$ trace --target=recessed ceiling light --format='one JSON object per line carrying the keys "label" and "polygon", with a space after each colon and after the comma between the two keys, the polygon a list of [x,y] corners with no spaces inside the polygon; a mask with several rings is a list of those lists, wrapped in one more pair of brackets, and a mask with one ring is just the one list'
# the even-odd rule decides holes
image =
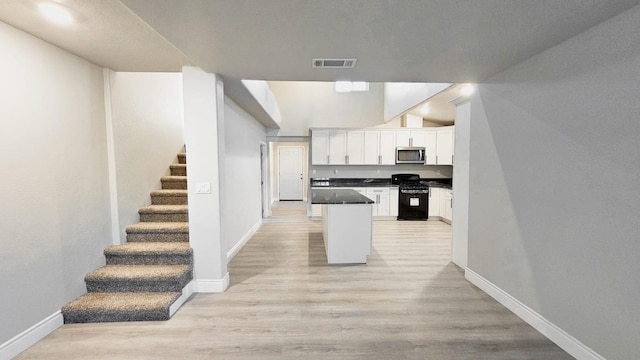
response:
{"label": "recessed ceiling light", "polygon": [[54,3],[38,3],[38,8],[42,15],[51,21],[63,25],[68,25],[74,22],[74,18],[71,12],[67,9],[61,5]]}
{"label": "recessed ceiling light", "polygon": [[475,89],[473,85],[471,84],[466,84],[464,85],[463,85],[460,91],[461,95],[466,96],[472,95]]}
{"label": "recessed ceiling light", "polygon": [[369,91],[369,82],[362,82],[340,81],[336,81],[334,85],[335,92],[356,92]]}
{"label": "recessed ceiling light", "polygon": [[429,113],[430,111],[430,105],[427,103],[422,106],[419,111],[421,115],[425,115]]}

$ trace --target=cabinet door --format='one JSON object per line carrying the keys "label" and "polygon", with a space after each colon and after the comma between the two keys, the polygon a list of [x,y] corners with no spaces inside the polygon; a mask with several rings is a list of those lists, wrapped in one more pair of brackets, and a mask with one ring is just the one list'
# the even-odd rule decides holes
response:
{"label": "cabinet door", "polygon": [[440,202],[439,207],[440,217],[445,217],[446,213],[447,197],[448,193],[447,189],[441,189],[440,194]]}
{"label": "cabinet door", "polygon": [[342,130],[331,130],[329,140],[329,164],[334,165],[344,165],[346,162],[346,131]]}
{"label": "cabinet door", "polygon": [[431,187],[429,193],[429,207],[428,212],[429,218],[433,217],[434,216],[440,216],[440,190],[442,189]]}
{"label": "cabinet door", "polygon": [[445,190],[445,197],[444,214],[442,217],[450,221],[448,222],[451,222],[452,218],[452,192],[451,190],[447,190],[446,192]]}
{"label": "cabinet door", "polygon": [[399,193],[399,189],[396,187],[389,189],[389,216],[398,216],[398,211]]}
{"label": "cabinet door", "polygon": [[311,145],[312,159],[312,165],[327,165],[329,162],[329,130],[313,130],[312,133]]}
{"label": "cabinet door", "polygon": [[453,129],[450,127],[445,128],[447,129],[437,130],[436,150],[437,154],[437,165],[453,165]]}
{"label": "cabinet door", "polygon": [[425,149],[426,165],[436,165],[436,153],[437,135],[437,131],[433,130],[427,130],[424,135],[425,143],[424,145]]}
{"label": "cabinet door", "polygon": [[384,165],[395,165],[396,148],[395,139],[395,131],[380,131],[380,151],[379,149],[380,160],[379,164]]}
{"label": "cabinet door", "polygon": [[364,164],[371,165],[377,165],[381,163],[381,160],[379,156],[380,148],[380,131],[364,131]]}
{"label": "cabinet door", "polygon": [[347,131],[347,164],[352,165],[364,165],[364,131]]}
{"label": "cabinet door", "polygon": [[390,196],[387,192],[387,194],[380,194],[378,197],[378,204],[377,215],[380,216],[390,216]]}
{"label": "cabinet door", "polygon": [[411,132],[408,130],[398,130],[395,132],[396,140],[396,146],[399,147],[408,147],[410,146]]}
{"label": "cabinet door", "polygon": [[411,146],[418,147],[424,147],[426,146],[425,137],[426,132],[422,130],[412,130],[410,134],[411,134]]}

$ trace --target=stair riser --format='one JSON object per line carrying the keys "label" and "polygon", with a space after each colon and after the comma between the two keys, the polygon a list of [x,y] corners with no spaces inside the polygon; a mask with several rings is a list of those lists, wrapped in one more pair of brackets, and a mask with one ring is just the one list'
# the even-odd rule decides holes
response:
{"label": "stair riser", "polygon": [[178,165],[171,165],[170,168],[170,174],[173,176],[187,176],[187,170],[185,165],[180,164]]}
{"label": "stair riser", "polygon": [[182,153],[181,154],[177,154],[179,155],[177,156],[179,164],[186,164],[186,154]]}
{"label": "stair riser", "polygon": [[171,190],[186,190],[187,188],[187,181],[185,180],[177,180],[179,181],[171,180],[161,180],[162,185],[162,189]]}
{"label": "stair riser", "polygon": [[152,311],[122,311],[118,312],[104,311],[83,311],[63,312],[64,322],[66,324],[81,323],[116,322],[135,321],[164,321],[170,319],[169,309],[162,309],[164,310]]}
{"label": "stair riser", "polygon": [[106,255],[106,264],[109,265],[188,265],[192,264],[192,256],[190,253],[185,255]]}
{"label": "stair riser", "polygon": [[128,233],[127,236],[127,241],[130,242],[189,242],[189,233]]}
{"label": "stair riser", "polygon": [[88,293],[89,292],[180,292],[192,278],[192,272],[188,271],[182,276],[178,278],[162,280],[134,280],[112,279],[89,280],[85,280]]}
{"label": "stair riser", "polygon": [[152,195],[151,200],[153,205],[188,205],[188,197],[186,196],[156,196]]}
{"label": "stair riser", "polygon": [[140,221],[143,222],[188,222],[188,214],[186,213],[167,214],[151,213],[144,213],[140,215]]}

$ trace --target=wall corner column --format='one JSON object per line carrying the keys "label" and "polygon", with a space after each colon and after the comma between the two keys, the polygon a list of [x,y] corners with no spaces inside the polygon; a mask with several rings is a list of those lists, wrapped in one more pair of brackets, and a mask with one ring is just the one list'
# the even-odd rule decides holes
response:
{"label": "wall corner column", "polygon": [[[228,286],[229,279],[222,235],[221,208],[221,177],[223,173],[219,138],[224,135],[220,133],[224,112],[224,92],[222,79],[219,75],[207,73],[197,67],[184,66],[182,70],[183,78],[185,141],[188,167],[189,231],[190,244],[194,252],[194,278],[196,285],[195,292],[224,292]],[[209,188],[209,190],[195,192],[197,188]]]}

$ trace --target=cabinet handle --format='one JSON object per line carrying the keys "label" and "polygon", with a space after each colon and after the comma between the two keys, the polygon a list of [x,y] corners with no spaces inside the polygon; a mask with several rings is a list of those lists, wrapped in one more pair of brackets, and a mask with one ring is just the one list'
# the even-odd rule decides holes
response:
{"label": "cabinet handle", "polygon": [[327,164],[331,163],[330,162],[330,155],[327,155]]}
{"label": "cabinet handle", "polygon": [[412,147],[413,145],[413,138],[409,138],[409,146]]}
{"label": "cabinet handle", "polygon": [[377,163],[382,164],[382,155],[380,155],[378,156],[379,162]]}
{"label": "cabinet handle", "polygon": [[438,157],[436,154],[436,164],[438,164]]}
{"label": "cabinet handle", "polygon": [[451,161],[453,165],[454,162],[454,155],[451,156],[452,160]]}
{"label": "cabinet handle", "polygon": [[349,155],[345,155],[345,164],[349,164]]}

